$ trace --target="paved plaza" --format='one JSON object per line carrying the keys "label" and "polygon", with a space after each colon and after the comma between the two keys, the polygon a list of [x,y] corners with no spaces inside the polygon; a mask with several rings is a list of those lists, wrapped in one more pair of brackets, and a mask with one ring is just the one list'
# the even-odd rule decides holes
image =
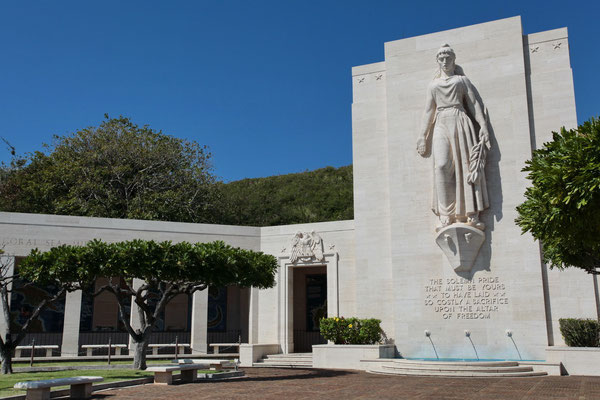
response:
{"label": "paved plaza", "polygon": [[163,400],[198,399],[357,399],[523,399],[600,399],[600,377],[568,376],[553,376],[538,378],[443,378],[388,376],[370,374],[359,371],[303,369],[245,368],[246,377],[226,381],[200,382],[192,384],[177,384],[170,386],[148,385],[104,391],[95,394],[94,399],[118,400],[125,399]]}

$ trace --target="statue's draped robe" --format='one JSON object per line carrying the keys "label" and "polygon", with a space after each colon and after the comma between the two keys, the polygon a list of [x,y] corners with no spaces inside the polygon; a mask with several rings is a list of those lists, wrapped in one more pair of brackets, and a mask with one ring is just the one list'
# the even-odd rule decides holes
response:
{"label": "statue's draped robe", "polygon": [[471,82],[463,75],[454,75],[448,78],[439,78],[432,81],[428,89],[436,106],[436,112],[433,123],[432,151],[434,164],[434,181],[432,209],[437,216],[450,216],[460,221],[489,207],[489,203],[485,175],[482,170],[479,175],[479,179],[473,184],[467,183],[470,151],[474,145],[478,143],[478,137],[472,121],[465,111],[465,102],[471,101],[467,95],[469,91],[474,91]]}

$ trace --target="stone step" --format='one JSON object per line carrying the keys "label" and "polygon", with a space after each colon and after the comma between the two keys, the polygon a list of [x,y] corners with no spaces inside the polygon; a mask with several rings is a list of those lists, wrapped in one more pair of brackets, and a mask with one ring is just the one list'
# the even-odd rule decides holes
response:
{"label": "stone step", "polygon": [[258,367],[295,368],[312,368],[312,353],[289,353],[287,354],[272,354],[263,356],[263,358],[254,363],[253,366]]}
{"label": "stone step", "polygon": [[312,359],[305,359],[285,358],[280,358],[276,359],[270,358],[262,358],[261,360],[265,362],[269,362],[280,363],[280,362],[287,363],[292,363],[296,362],[305,363],[312,363]]}
{"label": "stone step", "polygon": [[260,363],[266,365],[284,365],[282,364],[289,365],[295,365],[312,366],[312,362],[310,361],[290,361],[280,360],[282,361],[266,360],[262,359],[257,361],[257,363]]}
{"label": "stone step", "polygon": [[493,367],[502,367],[517,366],[520,364],[516,361],[431,361],[419,360],[397,359],[390,361],[397,364],[408,365],[432,365],[455,366],[470,366]]}
{"label": "stone step", "polygon": [[253,367],[275,368],[312,368],[312,363],[264,363],[259,361],[254,363],[253,362]]}
{"label": "stone step", "polygon": [[456,371],[445,371],[411,370],[394,370],[379,368],[371,368],[366,371],[370,373],[387,375],[408,376],[429,376],[462,377],[481,377],[490,378],[513,377],[532,377],[547,376],[546,372],[535,371],[519,372],[504,372],[492,373],[478,372]]}
{"label": "stone step", "polygon": [[404,365],[399,365],[395,364],[383,364],[380,368],[387,370],[401,371],[405,370],[416,371],[438,371],[443,372],[447,371],[454,372],[469,372],[490,373],[513,372],[529,372],[534,370],[529,366],[494,366],[488,367],[467,365],[463,366],[450,365],[446,366],[442,365],[424,365],[420,364]]}
{"label": "stone step", "polygon": [[288,353],[286,354],[273,354],[265,355],[264,358],[271,358],[276,359],[281,358],[285,358],[306,359],[312,359],[312,353]]}

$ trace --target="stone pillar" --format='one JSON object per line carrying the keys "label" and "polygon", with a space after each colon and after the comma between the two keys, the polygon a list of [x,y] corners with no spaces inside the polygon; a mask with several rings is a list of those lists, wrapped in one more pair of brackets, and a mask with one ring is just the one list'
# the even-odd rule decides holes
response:
{"label": "stone pillar", "polygon": [[201,291],[197,291],[193,294],[192,303],[191,332],[191,346],[193,354],[202,353],[207,353],[208,347],[207,339],[208,299],[208,288]]}
{"label": "stone pillar", "polygon": [[[0,265],[1,271],[3,276],[11,276],[14,274],[15,256],[3,255],[0,258]],[[4,318],[0,318],[0,334],[4,335],[7,327]],[[9,303],[8,306],[10,310],[10,306],[11,296],[10,291],[12,288],[12,282],[8,286],[9,293],[8,294],[8,301]],[[0,307],[0,313],[3,311]],[[4,336],[1,338],[6,339]]]}
{"label": "stone pillar", "polygon": [[249,301],[248,332],[248,344],[256,344],[259,342],[258,333],[258,293],[259,289],[252,287],[249,290]]}
{"label": "stone pillar", "polygon": [[81,289],[76,291],[67,293],[65,302],[64,319],[61,352],[61,357],[73,357],[78,356],[79,342],[80,320],[82,293]]}
{"label": "stone pillar", "polygon": [[240,323],[241,339],[242,343],[248,343],[248,339],[249,307],[250,294],[251,288],[240,288]]}

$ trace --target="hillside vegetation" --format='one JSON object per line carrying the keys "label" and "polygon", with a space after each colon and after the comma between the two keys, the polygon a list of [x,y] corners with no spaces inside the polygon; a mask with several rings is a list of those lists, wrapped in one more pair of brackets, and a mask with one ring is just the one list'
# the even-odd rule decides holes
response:
{"label": "hillside vegetation", "polygon": [[196,142],[177,138],[145,125],[137,125],[125,116],[113,118],[105,114],[104,119],[98,126],[91,126],[63,136],[55,135],[51,144],[43,145],[44,150],[13,157],[10,163],[0,163],[0,211],[81,216],[105,218],[122,218],[182,222],[263,226],[353,219],[353,185],[352,166],[336,168],[330,167],[300,173],[242,180],[228,183],[221,182],[213,173],[212,156],[208,148]]}
{"label": "hillside vegetation", "polygon": [[220,223],[236,225],[259,226],[267,226],[341,220],[353,219],[353,180],[352,165],[338,168],[330,167],[299,173],[260,178],[246,179],[219,185],[223,209]]}

